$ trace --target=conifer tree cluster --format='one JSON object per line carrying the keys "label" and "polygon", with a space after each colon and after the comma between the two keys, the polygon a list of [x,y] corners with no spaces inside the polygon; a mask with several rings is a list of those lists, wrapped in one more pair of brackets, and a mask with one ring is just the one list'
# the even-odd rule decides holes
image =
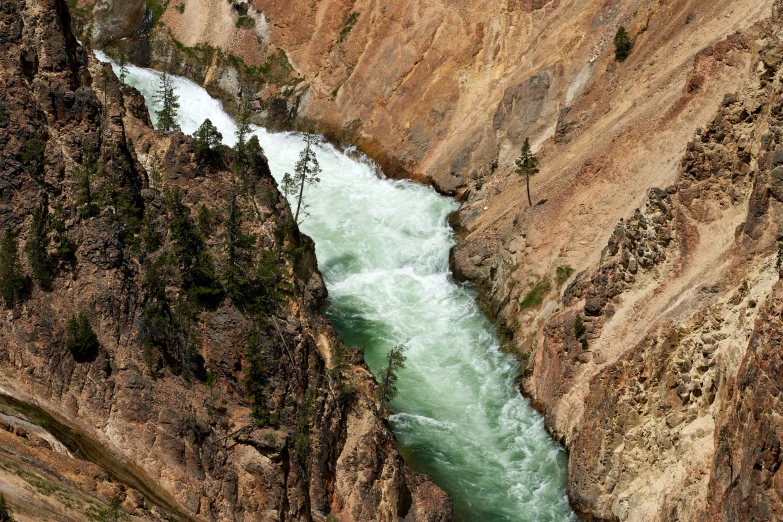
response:
{"label": "conifer tree cluster", "polygon": [[168,73],[164,71],[161,76],[161,81],[157,93],[153,98],[160,103],[161,107],[156,113],[158,124],[158,130],[167,131],[179,130],[177,119],[179,106],[179,96],[175,94],[171,77]]}

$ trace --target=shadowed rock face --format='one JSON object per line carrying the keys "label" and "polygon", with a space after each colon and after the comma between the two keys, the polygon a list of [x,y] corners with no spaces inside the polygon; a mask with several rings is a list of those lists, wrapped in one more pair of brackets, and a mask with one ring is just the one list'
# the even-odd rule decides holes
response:
{"label": "shadowed rock face", "polygon": [[[75,451],[94,464],[46,456],[44,448],[14,452],[42,469],[55,461],[64,487],[107,500],[118,493],[125,511],[148,520],[163,520],[175,511],[194,520],[323,520],[330,515],[342,520],[452,520],[450,499],[427,479],[408,470],[398,453],[393,436],[376,414],[375,383],[360,354],[349,351],[338,368],[333,351],[340,341],[318,313],[326,295],[310,239],[300,234],[261,154],[253,158],[242,200],[246,232],[258,235],[257,258],[272,253],[279,284],[289,292],[269,310],[253,316],[226,297],[206,306],[194,306],[186,272],[170,261],[168,273],[152,266],[167,252],[176,252],[170,191],[180,191],[186,220],[195,220],[200,207],[221,214],[236,180],[227,163],[208,167],[195,160],[190,136],[154,132],[140,93],[118,81],[111,70],[84,51],[70,32],[68,9],[64,1],[6,2],[0,8],[0,228],[16,235],[23,273],[30,275],[33,214],[44,220],[44,251],[54,278],[44,289],[37,276],[25,301],[14,306],[0,305],[0,378],[3,394],[18,400],[4,414],[24,416],[68,440],[50,419],[59,418],[92,450]],[[101,345],[92,357],[76,360],[66,345],[66,322],[84,312]],[[204,254],[220,269],[225,260],[221,220],[213,217],[212,231],[204,233]],[[170,325],[163,343],[144,344],[161,324],[149,322],[150,303],[158,303],[162,311],[156,320]],[[274,420],[259,425],[250,416],[259,392]],[[265,386],[250,397],[246,380],[251,364]],[[80,468],[96,474],[94,463],[105,468],[99,481],[71,480]],[[141,231],[151,229],[161,239],[160,247],[148,247]],[[85,170],[97,211],[86,213]],[[23,490],[3,489],[12,507],[23,501]],[[20,431],[11,447],[21,448],[32,440]],[[117,11],[116,16],[126,22],[131,12]]]}

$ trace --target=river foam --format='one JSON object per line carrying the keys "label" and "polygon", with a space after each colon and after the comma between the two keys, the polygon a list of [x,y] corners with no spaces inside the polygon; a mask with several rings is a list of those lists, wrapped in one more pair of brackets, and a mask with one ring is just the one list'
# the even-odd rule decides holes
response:
{"label": "river foam", "polygon": [[[386,354],[394,345],[407,340],[407,367],[400,372],[399,395],[393,402],[390,422],[404,457],[414,469],[426,473],[452,497],[458,520],[468,522],[520,521],[553,522],[576,521],[565,496],[566,458],[564,451],[549,438],[541,418],[515,388],[519,362],[502,351],[493,327],[479,311],[472,291],[453,282],[448,271],[448,253],[454,242],[446,218],[459,207],[455,202],[411,182],[386,180],[370,162],[340,151],[325,142],[317,146],[317,155],[323,171],[320,184],[305,190],[308,212],[300,228],[314,239],[319,262],[329,293],[328,316],[349,345],[364,346],[366,360],[376,375],[383,366]],[[173,84],[180,97],[179,122],[184,132],[191,134],[206,117],[223,133],[225,144],[234,144],[235,123],[201,87],[186,79],[173,77]],[[261,128],[254,128],[277,180],[292,169],[304,144],[301,137],[292,133],[270,133]],[[156,107],[152,97],[159,83],[159,73],[130,66],[126,82],[140,90],[151,108]]]}

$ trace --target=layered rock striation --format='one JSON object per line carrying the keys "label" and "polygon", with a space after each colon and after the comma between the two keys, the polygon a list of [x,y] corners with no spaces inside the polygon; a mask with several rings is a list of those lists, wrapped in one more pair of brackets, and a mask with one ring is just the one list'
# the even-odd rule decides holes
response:
{"label": "layered rock striation", "polygon": [[[251,146],[241,158],[225,147],[216,149],[211,162],[196,154],[191,137],[152,130],[143,98],[83,48],[72,35],[69,8],[63,0],[6,1],[0,8],[0,224],[3,234],[3,283],[19,283],[15,292],[5,293],[0,316],[0,398],[4,457],[23,467],[1,490],[18,520],[31,520],[48,508],[59,510],[64,519],[78,520],[116,497],[120,510],[139,519],[230,520],[452,520],[450,500],[442,491],[403,464],[393,436],[378,414],[374,380],[359,354],[346,348],[319,314],[326,294],[310,239],[298,232],[285,199],[279,194],[262,151]],[[28,487],[53,482],[52,501],[28,495]],[[96,342],[72,330],[77,317],[85,317]],[[254,285],[253,299],[244,298],[237,283]],[[229,270],[247,265],[248,282]],[[239,255],[235,241],[249,237],[253,239]],[[113,12],[124,27],[129,15]]]}

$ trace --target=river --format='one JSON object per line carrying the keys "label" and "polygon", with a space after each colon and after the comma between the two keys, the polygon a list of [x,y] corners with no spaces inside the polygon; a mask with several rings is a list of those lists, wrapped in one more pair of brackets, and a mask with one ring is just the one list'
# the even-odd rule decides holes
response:
{"label": "river", "polygon": [[[364,347],[365,358],[374,374],[381,370],[389,349],[407,339],[406,366],[400,373],[399,395],[391,404],[390,422],[405,460],[416,470],[427,474],[452,497],[457,520],[464,522],[576,522],[565,493],[567,458],[562,448],[549,439],[541,417],[515,387],[520,363],[502,350],[494,329],[477,306],[472,290],[451,280],[447,258],[454,241],[446,218],[459,207],[456,202],[416,183],[384,179],[375,166],[350,150],[345,153],[324,142],[316,148],[322,171],[320,183],[304,191],[309,213],[299,227],[314,239],[320,267],[329,292],[329,306],[326,313],[348,345]],[[184,78],[172,77],[180,105],[178,120],[184,133],[192,134],[205,118],[210,118],[230,146],[235,142],[235,124],[217,100],[212,99],[203,88]],[[279,182],[285,172],[292,172],[304,141],[295,133],[272,133],[254,126],[274,176]],[[130,66],[126,82],[142,91],[155,121],[153,97],[160,81],[158,72]]]}

